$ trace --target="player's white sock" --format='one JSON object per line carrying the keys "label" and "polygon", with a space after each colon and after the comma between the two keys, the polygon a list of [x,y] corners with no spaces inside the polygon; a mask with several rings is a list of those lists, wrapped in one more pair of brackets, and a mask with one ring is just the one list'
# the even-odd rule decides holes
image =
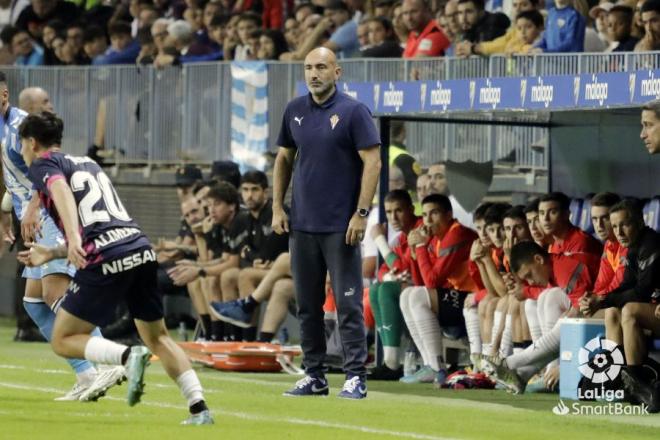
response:
{"label": "player's white sock", "polygon": [[89,339],[85,347],[85,359],[97,363],[113,365],[122,365],[122,354],[129,348],[125,345],[116,343],[112,341],[99,337],[94,336]]}
{"label": "player's white sock", "polygon": [[498,334],[503,324],[503,312],[496,310],[494,314],[493,324],[491,332],[491,338],[489,346],[489,356],[496,354],[495,351],[496,342]]}
{"label": "player's white sock", "polygon": [[399,347],[395,347],[383,346],[383,363],[389,368],[393,370],[398,369],[401,365],[399,351]]}
{"label": "player's white sock", "polygon": [[201,384],[194,370],[190,369],[182,373],[176,378],[176,382],[180,389],[182,394],[187,401],[189,407],[190,407],[199,402],[204,400],[203,391]]}
{"label": "player's white sock", "polygon": [[535,371],[538,371],[559,355],[560,341],[560,324],[556,323],[552,330],[530,346],[521,352],[513,355],[506,358],[506,363],[509,368],[518,369],[526,366],[535,367]]}
{"label": "player's white sock", "polygon": [[488,343],[484,342],[482,344],[482,352],[483,356],[492,356],[492,345],[489,341]]}
{"label": "player's white sock", "polygon": [[542,335],[541,327],[537,310],[537,300],[526,299],[524,307],[525,307],[525,313],[529,330],[533,342],[537,341]]}
{"label": "player's white sock", "polygon": [[408,287],[401,292],[399,304],[402,314],[412,340],[420,354],[424,363],[426,363],[425,353],[421,344],[421,338],[413,318],[409,303],[410,294],[415,287]]}
{"label": "player's white sock", "polygon": [[437,372],[441,368],[445,368],[443,357],[442,332],[436,314],[432,312],[430,300],[426,288],[415,288],[409,298],[409,304],[412,318],[419,333],[421,343],[426,356],[425,363]]}
{"label": "player's white sock", "polygon": [[499,353],[502,358],[506,357],[512,353],[513,346],[512,333],[513,322],[510,314],[505,315],[505,321],[504,328],[500,345]]}
{"label": "player's white sock", "polygon": [[480,330],[480,324],[478,311],[477,307],[472,307],[468,308],[464,308],[463,313],[470,346],[470,354],[478,354],[482,352],[482,344]]}

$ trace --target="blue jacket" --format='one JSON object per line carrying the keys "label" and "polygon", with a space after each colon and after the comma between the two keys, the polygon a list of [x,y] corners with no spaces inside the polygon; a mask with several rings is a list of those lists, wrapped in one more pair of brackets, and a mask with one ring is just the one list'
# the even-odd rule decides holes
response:
{"label": "blue jacket", "polygon": [[138,40],[133,40],[127,47],[120,51],[117,51],[111,48],[106,54],[95,58],[92,62],[93,65],[106,65],[129,64],[135,63],[141,49]]}
{"label": "blue jacket", "polygon": [[569,6],[564,8],[558,9],[552,6],[548,11],[548,16],[546,22],[546,28],[542,35],[541,40],[536,46],[540,48],[545,52],[584,52],[585,25],[586,27],[585,18],[572,7]]}
{"label": "blue jacket", "polygon": [[44,65],[44,51],[42,47],[34,43],[33,44],[33,50],[29,55],[17,57],[14,64],[22,66],[39,66]]}

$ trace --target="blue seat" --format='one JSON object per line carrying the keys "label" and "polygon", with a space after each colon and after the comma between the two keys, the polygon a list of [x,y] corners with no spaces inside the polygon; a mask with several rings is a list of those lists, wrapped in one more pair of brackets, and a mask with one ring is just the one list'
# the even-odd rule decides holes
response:
{"label": "blue seat", "polygon": [[594,233],[593,224],[591,220],[591,198],[586,198],[588,199],[584,199],[581,210],[581,214],[579,224],[579,228],[590,235]]}
{"label": "blue seat", "polygon": [[583,199],[572,199],[570,203],[569,209],[570,213],[570,220],[573,225],[580,227]]}
{"label": "blue seat", "polygon": [[660,232],[660,197],[654,197],[645,204],[643,211],[645,224],[649,227],[655,230]]}

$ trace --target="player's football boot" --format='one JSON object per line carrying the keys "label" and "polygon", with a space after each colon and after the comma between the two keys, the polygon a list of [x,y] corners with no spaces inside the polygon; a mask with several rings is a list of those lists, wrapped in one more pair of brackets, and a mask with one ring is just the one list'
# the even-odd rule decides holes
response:
{"label": "player's football boot", "polygon": [[286,396],[300,397],[303,396],[327,396],[329,393],[329,386],[325,377],[319,377],[305,376],[305,377],[297,381],[295,385],[291,390],[287,391],[282,395]]}
{"label": "player's football boot", "polygon": [[395,370],[391,369],[384,364],[379,366],[378,366],[371,371],[368,376],[370,380],[389,381],[398,381],[403,375],[403,371],[402,367]]}
{"label": "player's football boot", "polygon": [[491,358],[487,361],[494,370],[494,374],[489,374],[494,380],[508,391],[514,394],[522,394],[525,392],[526,382],[518,375],[516,371],[508,367],[505,359]]}
{"label": "player's football boot", "polygon": [[128,382],[127,402],[129,406],[133,406],[139,402],[141,397],[144,392],[144,375],[146,368],[149,364],[149,360],[152,354],[145,346],[133,346],[129,355],[126,366],[126,370]]}
{"label": "player's football boot", "polygon": [[212,302],[210,312],[218,319],[242,328],[248,328],[252,326],[251,322],[252,320],[252,314],[245,312],[242,307],[242,299],[222,303],[216,302]]}
{"label": "player's football boot", "polygon": [[433,382],[434,386],[438,387],[439,388],[443,386],[447,382],[448,372],[445,368],[441,368],[436,374],[436,376]]}
{"label": "player's football boot", "polygon": [[196,414],[192,414],[185,420],[180,424],[185,425],[211,425],[215,423],[211,415],[209,410],[205,410]]}
{"label": "player's football boot", "polygon": [[73,388],[65,394],[54,399],[56,401],[75,401],[80,400],[81,395],[86,392],[91,384],[82,384],[79,382],[74,384]]}
{"label": "player's football boot", "polygon": [[412,375],[405,376],[400,379],[400,382],[409,384],[420,383],[433,383],[437,375],[437,372],[427,365],[425,365]]}
{"label": "player's football boot", "polygon": [[116,385],[120,384],[126,380],[126,369],[122,366],[113,366],[100,369],[93,383],[79,395],[79,401],[95,401],[106,394],[107,390]]}
{"label": "player's football boot", "polygon": [[660,381],[653,381],[650,383],[632,369],[628,367],[624,367],[621,371],[621,376],[626,393],[630,399],[630,397],[646,405],[647,405],[649,413],[655,413],[660,412]]}
{"label": "player's football boot", "polygon": [[351,378],[346,380],[343,387],[341,392],[338,395],[339,398],[352,399],[362,399],[367,397],[367,388],[366,381],[362,379],[358,376],[354,376]]}

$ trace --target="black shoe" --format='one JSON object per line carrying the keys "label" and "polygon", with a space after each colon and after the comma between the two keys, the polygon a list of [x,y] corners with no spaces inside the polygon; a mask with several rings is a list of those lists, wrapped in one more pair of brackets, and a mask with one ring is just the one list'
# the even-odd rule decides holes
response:
{"label": "black shoe", "polygon": [[14,342],[47,342],[41,333],[35,329],[29,328],[27,329],[18,329],[14,337]]}
{"label": "black shoe", "polygon": [[656,382],[652,384],[647,382],[643,379],[632,368],[624,368],[621,372],[621,376],[625,390],[629,396],[648,407],[649,413],[655,413],[660,412],[660,382]]}
{"label": "black shoe", "polygon": [[403,371],[402,367],[395,370],[391,369],[384,364],[377,367],[372,370],[368,377],[371,380],[394,381],[398,381],[403,375]]}

